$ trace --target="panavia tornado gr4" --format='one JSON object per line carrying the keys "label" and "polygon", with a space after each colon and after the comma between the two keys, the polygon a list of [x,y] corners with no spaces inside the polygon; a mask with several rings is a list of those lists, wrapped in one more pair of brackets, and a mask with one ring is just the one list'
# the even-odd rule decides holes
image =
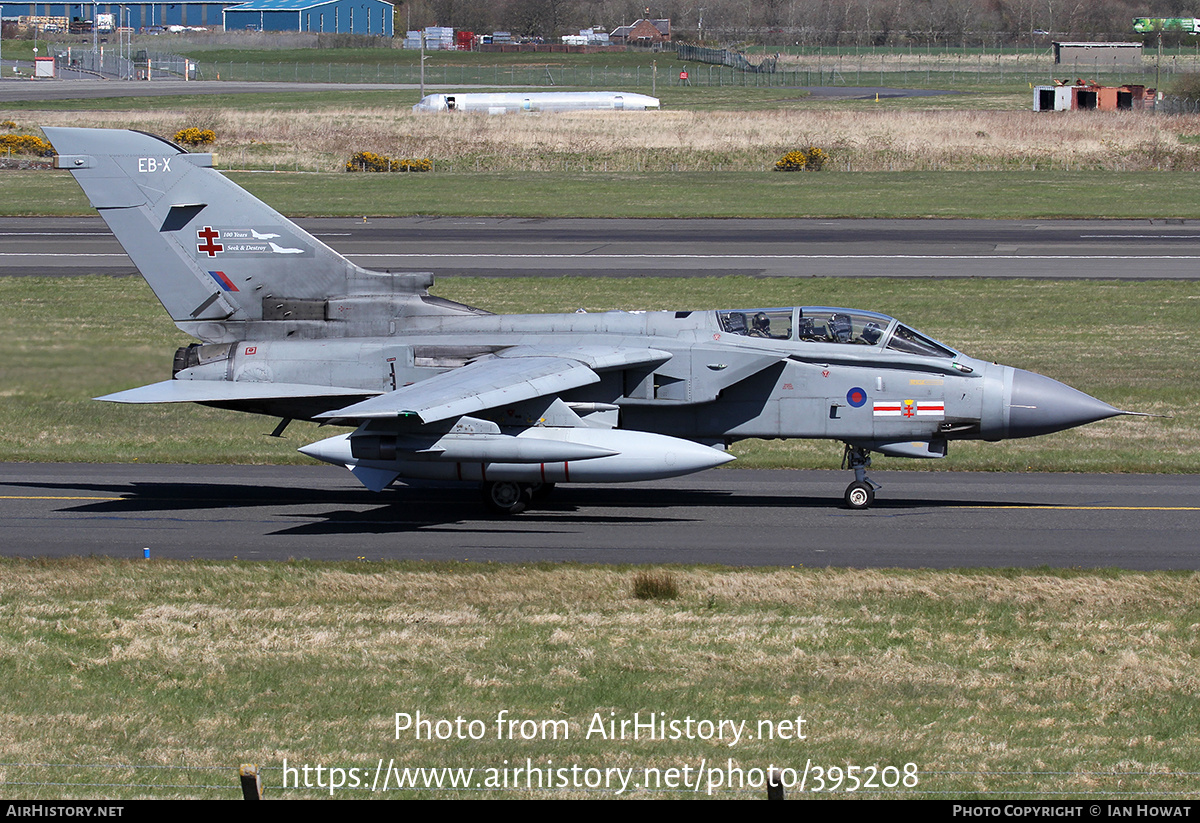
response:
{"label": "panavia tornado gr4", "polygon": [[493,510],[516,514],[558,482],[615,483],[680,476],[728,463],[727,446],[745,438],[821,438],[845,443],[845,466],[855,474],[843,497],[851,509],[871,506],[878,485],[867,477],[871,452],[914,458],[942,458],[952,440],[1024,438],[1071,428],[1126,413],[1043,375],[972,358],[887,315],[845,308],[809,307],[521,315],[498,315],[431,295],[432,274],[375,272],[355,265],[214,170],[211,155],[187,152],[160,138],[133,131],[46,127],[60,168],[69,169],[181,330],[201,341],[176,351],[172,379],[99,398],[118,403],[194,403],[281,418],[277,433],[291,418],[354,427],[300,449],[315,459],[345,466],[368,488],[379,492],[399,478],[475,481]]}

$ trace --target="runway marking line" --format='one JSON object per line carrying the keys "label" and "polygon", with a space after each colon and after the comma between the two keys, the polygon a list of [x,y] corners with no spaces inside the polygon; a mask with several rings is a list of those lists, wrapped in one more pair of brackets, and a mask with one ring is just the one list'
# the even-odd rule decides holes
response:
{"label": "runway marking line", "polygon": [[1126,511],[1130,510],[1137,511],[1200,511],[1200,507],[1133,506],[1088,506],[1041,504],[1039,505],[1006,505],[984,506],[966,506],[962,508],[995,509],[1033,509],[1056,510],[1107,510]]}

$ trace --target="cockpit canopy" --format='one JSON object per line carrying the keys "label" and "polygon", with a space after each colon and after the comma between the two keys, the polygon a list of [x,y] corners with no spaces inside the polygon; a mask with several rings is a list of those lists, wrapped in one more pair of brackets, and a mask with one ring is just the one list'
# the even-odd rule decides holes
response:
{"label": "cockpit canopy", "polygon": [[822,343],[861,345],[925,356],[954,358],[957,352],[885,315],[866,311],[824,307],[796,307],[717,311],[720,328],[727,333],[767,339]]}

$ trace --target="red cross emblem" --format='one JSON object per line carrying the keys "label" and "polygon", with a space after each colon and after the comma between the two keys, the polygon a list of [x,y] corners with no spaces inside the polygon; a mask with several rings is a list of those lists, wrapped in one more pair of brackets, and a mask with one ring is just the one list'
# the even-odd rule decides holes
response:
{"label": "red cross emblem", "polygon": [[209,257],[214,257],[216,253],[223,251],[223,245],[212,242],[216,239],[220,237],[220,233],[207,225],[203,229],[197,232],[198,239],[204,240],[204,244],[198,244],[197,248],[198,252],[207,253]]}
{"label": "red cross emblem", "polygon": [[910,418],[915,416],[915,410],[912,401],[906,401],[903,406],[902,414],[905,418]]}

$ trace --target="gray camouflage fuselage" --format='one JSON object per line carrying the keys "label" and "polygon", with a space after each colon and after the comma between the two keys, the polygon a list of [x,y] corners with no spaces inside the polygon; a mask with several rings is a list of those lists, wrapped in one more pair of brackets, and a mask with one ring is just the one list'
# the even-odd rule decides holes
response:
{"label": "gray camouflage fuselage", "polygon": [[383,488],[399,475],[546,483],[579,478],[615,482],[688,473],[733,459],[716,449],[745,438],[824,438],[844,441],[863,493],[849,503],[861,507],[874,495],[864,473],[870,451],[906,457],[943,457],[949,440],[1026,437],[1068,428],[1123,413],[1109,405],[1040,375],[968,357],[881,313],[818,307],[545,315],[495,315],[428,294],[433,275],[379,273],[358,267],[212,169],[210,155],[190,154],[153,136],[127,131],[45,128],[60,156],[181,329],[203,342],[177,351],[173,379],[103,397],[116,403],[193,402],[241,411],[354,426],[356,431],[304,447],[305,454],[350,467],[370,488]]}

